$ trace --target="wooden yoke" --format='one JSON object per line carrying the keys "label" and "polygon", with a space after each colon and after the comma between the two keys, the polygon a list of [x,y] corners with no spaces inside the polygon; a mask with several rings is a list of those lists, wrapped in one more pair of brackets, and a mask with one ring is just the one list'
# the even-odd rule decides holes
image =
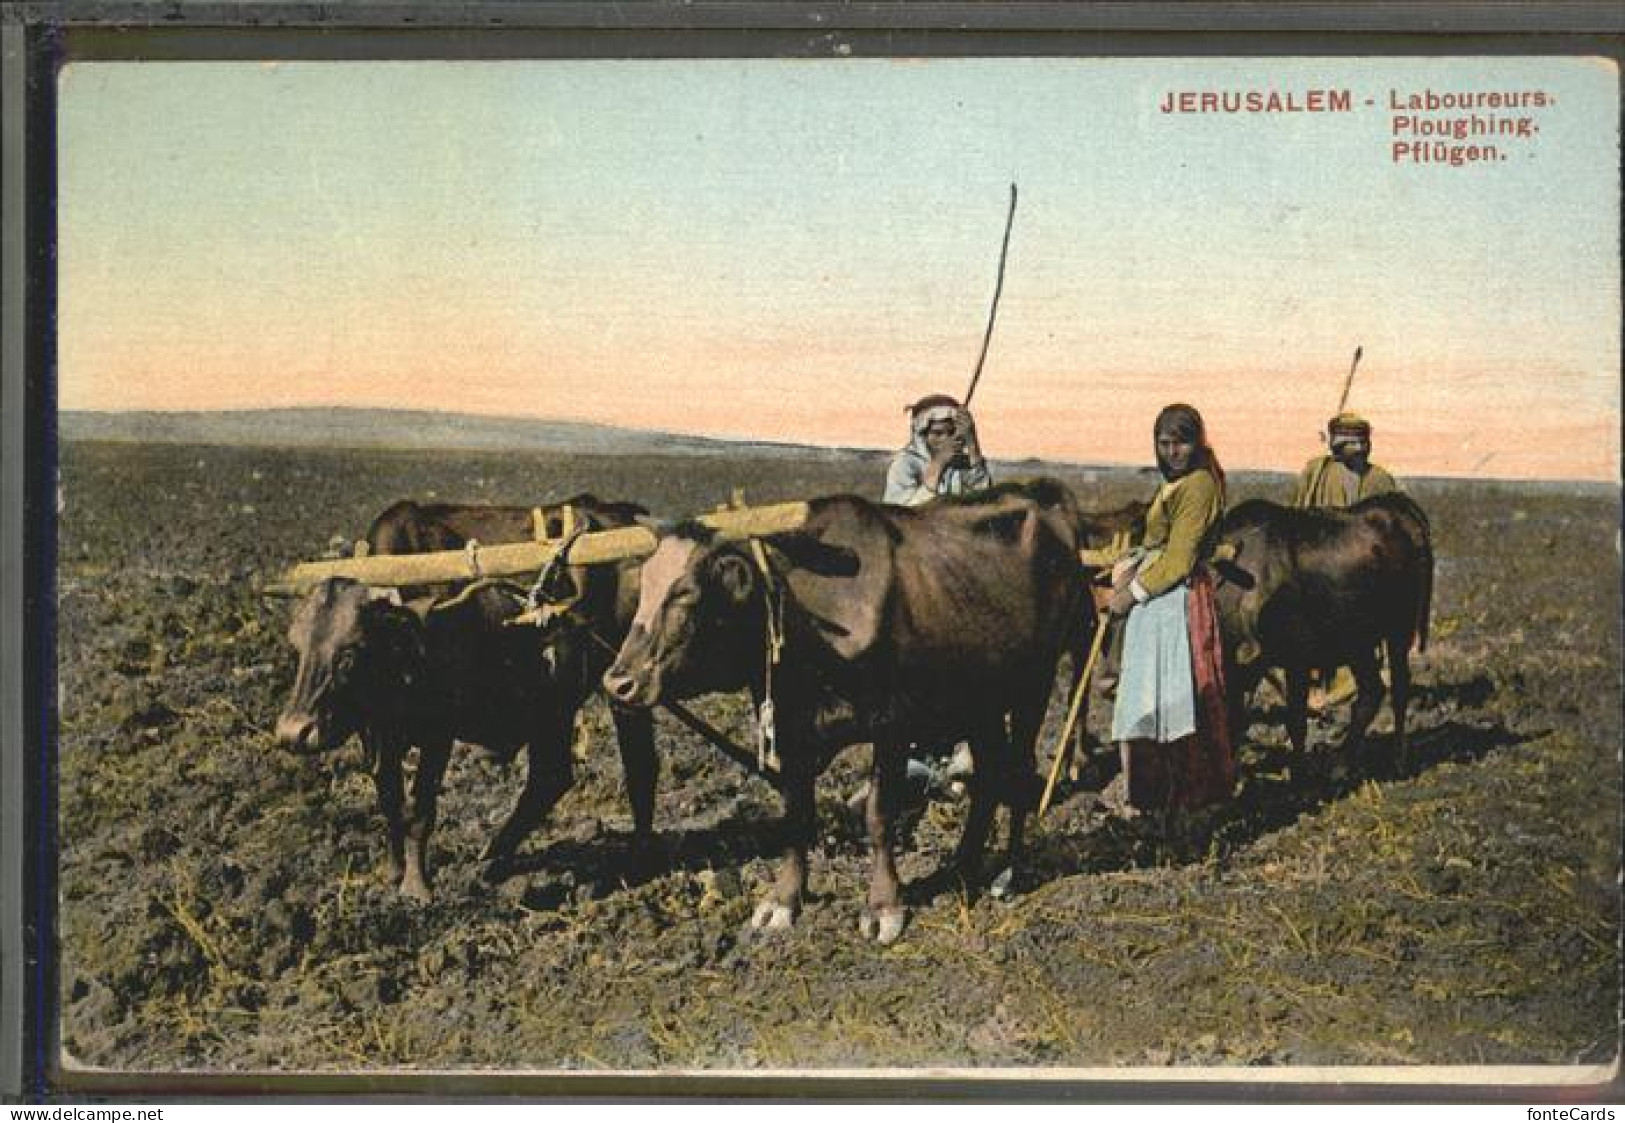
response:
{"label": "wooden yoke", "polygon": [[[563,540],[550,540],[500,544],[449,551],[403,555],[380,555],[298,563],[265,586],[265,593],[295,595],[327,578],[348,578],[370,586],[396,587],[485,578],[513,577],[541,570],[558,550]],[[808,503],[794,502],[761,507],[725,510],[702,516],[695,521],[714,530],[723,540],[737,540],[792,531],[806,524]],[[576,539],[568,558],[572,565],[604,564],[648,556],[658,544],[655,532],[641,525],[587,533]]]}

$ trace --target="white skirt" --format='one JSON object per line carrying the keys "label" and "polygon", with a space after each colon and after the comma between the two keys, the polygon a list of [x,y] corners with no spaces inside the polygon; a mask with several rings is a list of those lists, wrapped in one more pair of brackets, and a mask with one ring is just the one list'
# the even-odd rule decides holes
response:
{"label": "white skirt", "polygon": [[1168,743],[1196,733],[1196,697],[1187,616],[1188,588],[1184,582],[1130,610],[1123,632],[1123,646],[1111,736],[1114,741],[1145,740]]}

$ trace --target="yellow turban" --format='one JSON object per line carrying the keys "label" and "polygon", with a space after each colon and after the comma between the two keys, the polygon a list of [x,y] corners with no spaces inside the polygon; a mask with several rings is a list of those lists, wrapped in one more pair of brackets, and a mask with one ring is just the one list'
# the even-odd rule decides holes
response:
{"label": "yellow turban", "polygon": [[1373,429],[1367,420],[1352,412],[1344,411],[1327,422],[1328,436],[1334,444],[1339,437],[1365,439],[1369,440]]}

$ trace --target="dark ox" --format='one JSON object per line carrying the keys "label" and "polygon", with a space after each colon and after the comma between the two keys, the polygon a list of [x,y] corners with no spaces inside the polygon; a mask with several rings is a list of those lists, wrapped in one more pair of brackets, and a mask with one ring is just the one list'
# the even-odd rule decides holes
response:
{"label": "dark ox", "polygon": [[1224,517],[1216,534],[1221,556],[1234,550],[1234,560],[1218,562],[1215,596],[1228,656],[1232,719],[1242,722],[1245,699],[1269,667],[1286,671],[1288,731],[1294,749],[1302,753],[1307,741],[1307,696],[1311,671],[1350,666],[1359,688],[1342,750],[1349,755],[1362,740],[1380,706],[1383,689],[1377,649],[1385,651],[1390,674],[1398,762],[1404,764],[1411,645],[1425,649],[1430,609],[1434,559],[1428,520],[1414,501],[1401,493],[1370,498],[1346,510],[1325,508],[1293,509],[1258,499],[1242,503]]}
{"label": "dark ox", "polygon": [[1010,808],[1009,857],[1013,868],[1021,853],[1025,815],[1036,800],[1033,752],[1062,649],[1075,641],[1084,598],[1078,567],[1071,495],[1063,486],[1045,480],[911,509],[883,506],[849,495],[815,500],[802,530],[763,538],[766,574],[748,544],[718,542],[692,524],[664,537],[644,565],[637,616],[604,685],[625,704],[646,706],[715,691],[750,689],[759,703],[766,692],[768,613],[782,613],[783,658],[770,672],[786,808],[784,859],[775,885],[753,914],[755,927],[787,927],[795,922],[807,886],[807,852],[815,834],[814,780],[838,751],[856,743],[873,742],[873,771],[864,813],[874,864],[861,930],[885,943],[897,939],[906,919],[892,853],[892,823],[899,803],[908,745],[970,742],[975,772],[970,811],[955,858],[966,887],[977,884],[979,859],[999,804]]}
{"label": "dark ox", "polygon": [[[527,541],[542,536],[557,538],[566,532],[566,507],[572,508],[589,525],[607,528],[631,525],[635,517],[648,513],[637,504],[605,502],[585,493],[561,503],[539,507],[426,503],[403,499],[389,506],[371,522],[365,540],[365,552],[376,555],[404,555],[463,549],[470,542],[487,545]],[[419,594],[447,595],[459,587],[454,583],[400,590],[407,599]],[[579,580],[583,574],[578,570],[572,575]]]}
{"label": "dark ox", "polygon": [[[384,599],[351,580],[330,579],[317,586],[298,604],[287,636],[300,657],[295,682],[275,731],[280,745],[308,754],[335,748],[359,734],[372,765],[379,805],[387,824],[389,874],[410,898],[430,899],[427,846],[435,821],[438,792],[454,740],[478,744],[505,758],[527,746],[527,775],[516,805],[485,851],[489,878],[500,877],[525,836],[537,827],[573,782],[571,743],[576,713],[597,684],[629,622],[636,594],[635,567],[596,566],[570,570],[569,608],[548,630],[507,624],[525,608],[522,590],[506,583],[479,582],[447,600],[419,602],[416,611]],[[400,545],[403,533],[421,549],[456,548],[464,534],[491,543],[528,538],[533,534],[532,509],[395,505],[374,523],[372,538]],[[657,768],[649,713],[612,707],[637,838],[646,840],[651,834]],[[642,509],[628,504],[604,504],[584,495],[571,501],[586,528],[628,526]],[[414,744],[420,752],[409,805],[404,797],[403,758]],[[562,508],[548,507],[543,517],[556,532]],[[409,526],[414,510],[424,521]]]}

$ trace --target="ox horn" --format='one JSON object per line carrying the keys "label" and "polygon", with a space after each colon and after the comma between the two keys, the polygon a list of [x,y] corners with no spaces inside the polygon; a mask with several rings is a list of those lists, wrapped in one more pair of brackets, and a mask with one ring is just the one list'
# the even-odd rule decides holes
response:
{"label": "ox horn", "polygon": [[451,597],[435,601],[427,610],[431,613],[446,610],[461,605],[482,590],[491,589],[505,593],[523,605],[526,600],[526,590],[520,584],[501,578],[482,578],[468,584]]}

